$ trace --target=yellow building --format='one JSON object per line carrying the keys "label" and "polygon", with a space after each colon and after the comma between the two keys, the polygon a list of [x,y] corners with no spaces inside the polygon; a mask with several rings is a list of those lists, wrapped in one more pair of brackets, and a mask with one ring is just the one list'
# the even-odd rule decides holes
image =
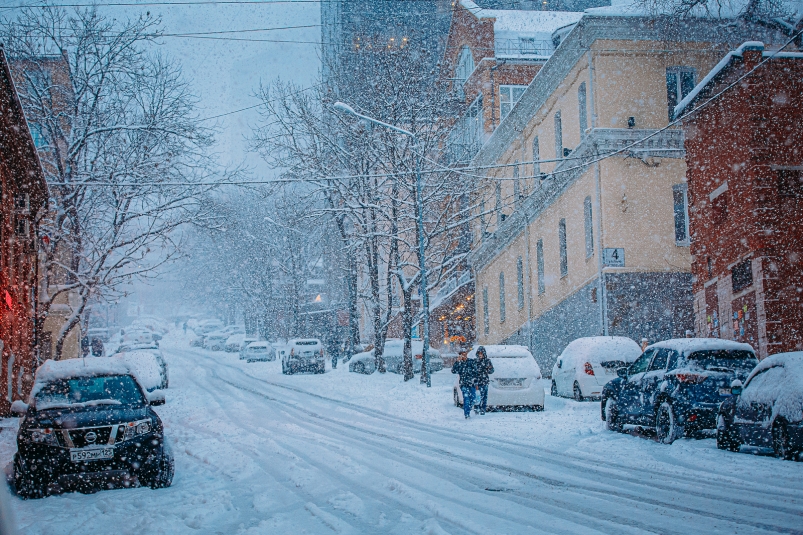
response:
{"label": "yellow building", "polygon": [[519,343],[529,346],[542,367],[550,369],[557,355],[574,338],[596,335],[620,335],[653,341],[682,336],[693,327],[691,281],[683,133],[675,124],[668,128],[673,108],[730,49],[749,38],[783,43],[781,32],[732,24],[727,35],[715,21],[699,19],[689,22],[681,36],[658,32],[653,20],[642,16],[624,16],[611,7],[588,10],[578,24],[555,32],[554,39],[562,41],[515,106],[473,160],[472,166],[490,167],[476,203],[478,212],[471,261],[476,277],[477,336],[480,343]]}

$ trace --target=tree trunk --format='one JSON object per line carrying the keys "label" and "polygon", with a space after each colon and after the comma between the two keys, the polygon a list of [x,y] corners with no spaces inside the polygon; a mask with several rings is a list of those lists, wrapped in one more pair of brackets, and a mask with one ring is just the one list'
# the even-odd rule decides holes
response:
{"label": "tree trunk", "polygon": [[403,365],[404,381],[408,381],[414,378],[414,370],[411,344],[412,330],[412,303],[411,299],[412,293],[412,287],[403,291],[404,306],[402,314],[402,319],[404,338],[403,361]]}

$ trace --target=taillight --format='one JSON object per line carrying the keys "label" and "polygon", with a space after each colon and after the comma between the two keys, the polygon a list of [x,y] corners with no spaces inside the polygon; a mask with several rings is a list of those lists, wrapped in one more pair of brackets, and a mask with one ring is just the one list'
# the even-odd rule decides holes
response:
{"label": "taillight", "polygon": [[584,366],[584,370],[587,375],[591,375],[591,376],[595,375],[592,365],[588,362],[586,362]]}
{"label": "taillight", "polygon": [[682,383],[697,384],[701,383],[707,379],[707,376],[703,375],[688,373],[679,373],[675,375],[677,377],[678,381]]}

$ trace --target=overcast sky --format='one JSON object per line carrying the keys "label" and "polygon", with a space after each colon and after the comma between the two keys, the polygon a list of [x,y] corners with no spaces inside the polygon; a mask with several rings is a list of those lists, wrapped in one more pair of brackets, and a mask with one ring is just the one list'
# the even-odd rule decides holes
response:
{"label": "overcast sky", "polygon": [[[256,104],[258,100],[253,96],[261,80],[269,81],[279,77],[307,86],[313,81],[319,67],[318,47],[308,42],[320,42],[320,5],[312,2],[271,4],[266,0],[266,4],[166,5],[151,5],[139,7],[101,7],[102,12],[118,18],[133,17],[147,11],[162,17],[164,33],[178,33],[241,30],[312,25],[308,28],[220,35],[224,37],[302,41],[307,43],[277,43],[166,37],[160,40],[160,48],[181,62],[186,76],[193,84],[200,99],[202,116],[210,117]],[[220,129],[218,137],[220,153],[225,163],[237,163],[245,159],[255,172],[255,178],[263,178],[270,173],[257,155],[247,154],[246,138],[259,117],[255,108],[216,119]],[[0,0],[0,5],[11,6],[21,4],[19,0]],[[51,0],[55,3],[82,3],[88,0]],[[123,0],[97,0],[99,5]]]}

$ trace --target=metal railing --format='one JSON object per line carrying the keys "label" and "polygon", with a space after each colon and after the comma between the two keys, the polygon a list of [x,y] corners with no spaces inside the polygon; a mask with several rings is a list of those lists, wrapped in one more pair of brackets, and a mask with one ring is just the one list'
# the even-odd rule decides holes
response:
{"label": "metal railing", "polygon": [[545,57],[551,56],[554,51],[553,43],[549,40],[541,40],[530,38],[515,38],[501,39],[495,39],[494,46],[496,56]]}

